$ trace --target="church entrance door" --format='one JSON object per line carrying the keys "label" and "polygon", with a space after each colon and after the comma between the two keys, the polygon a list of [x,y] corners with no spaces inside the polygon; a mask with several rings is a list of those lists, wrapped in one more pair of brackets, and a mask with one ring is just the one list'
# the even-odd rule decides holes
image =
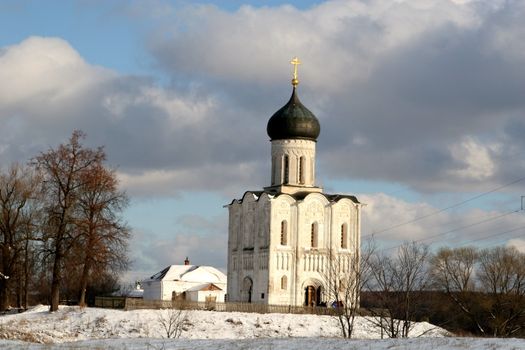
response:
{"label": "church entrance door", "polygon": [[321,292],[321,287],[315,288],[315,286],[309,286],[305,287],[305,306],[318,306],[320,302]]}
{"label": "church entrance door", "polygon": [[241,301],[251,303],[252,299],[252,296],[253,282],[250,277],[245,277],[243,281],[241,292]]}

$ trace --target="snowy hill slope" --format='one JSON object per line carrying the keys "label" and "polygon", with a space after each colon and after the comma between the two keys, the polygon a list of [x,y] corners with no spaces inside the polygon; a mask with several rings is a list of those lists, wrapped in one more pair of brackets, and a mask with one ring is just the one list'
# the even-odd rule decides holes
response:
{"label": "snowy hill slope", "polygon": [[[89,339],[112,338],[137,338],[141,337],[156,338],[167,337],[160,320],[168,317],[169,310],[142,310],[126,311],[95,308],[61,307],[58,312],[49,314],[47,306],[39,306],[21,314],[7,315],[0,318],[0,338],[17,339],[41,343],[56,343]],[[329,316],[281,314],[266,314],[195,311],[185,311],[187,320],[180,338],[191,339],[234,339],[280,337],[341,337],[337,319]],[[356,320],[355,338],[380,338],[380,333],[362,316]],[[446,331],[427,323],[418,323],[412,332],[413,336],[446,336]]]}
{"label": "snowy hill slope", "polygon": [[[336,339],[340,336],[337,319],[327,316],[279,314],[255,314],[200,311],[186,311],[187,322],[179,339],[166,339],[166,333],[159,320],[168,317],[167,310],[145,310],[125,311],[93,308],[63,307],[57,312],[50,314],[47,306],[38,306],[25,313],[0,316],[0,338],[10,340],[0,340],[0,348],[6,349],[197,349],[303,349],[307,347],[311,349],[356,349],[378,350],[395,349],[412,350],[476,349],[485,350],[502,349],[525,350],[525,342],[518,340],[445,338],[446,331],[426,323],[418,323],[411,334],[418,339],[392,340],[363,340],[381,337],[380,333],[364,318],[357,318],[355,337],[361,340]],[[25,340],[25,343],[13,340]],[[34,344],[43,343],[48,345]]]}

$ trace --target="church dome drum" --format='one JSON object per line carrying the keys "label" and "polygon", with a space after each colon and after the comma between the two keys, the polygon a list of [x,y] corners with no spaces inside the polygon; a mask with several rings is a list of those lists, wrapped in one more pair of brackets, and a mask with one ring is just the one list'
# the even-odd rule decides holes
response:
{"label": "church dome drum", "polygon": [[269,119],[267,126],[267,133],[271,140],[292,139],[305,139],[315,141],[320,133],[320,125],[318,120],[313,113],[304,106],[300,101],[297,95],[295,85],[290,100]]}

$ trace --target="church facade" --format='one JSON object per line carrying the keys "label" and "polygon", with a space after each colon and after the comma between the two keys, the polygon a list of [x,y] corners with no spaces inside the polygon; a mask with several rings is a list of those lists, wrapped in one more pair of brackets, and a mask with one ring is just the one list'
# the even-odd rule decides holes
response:
{"label": "church facade", "polygon": [[333,301],[333,288],[330,284],[348,274],[350,269],[356,267],[352,262],[359,256],[360,236],[360,218],[361,204],[355,196],[323,193],[323,189],[315,185],[316,144],[320,131],[319,121],[300,101],[297,94],[297,62],[294,58],[295,69],[292,81],[293,89],[291,99],[268,120],[267,131],[271,144],[271,174],[270,185],[258,191],[248,191],[239,199],[235,199],[228,205],[229,215],[227,291],[227,299],[231,301],[260,303],[276,305],[324,305]]}

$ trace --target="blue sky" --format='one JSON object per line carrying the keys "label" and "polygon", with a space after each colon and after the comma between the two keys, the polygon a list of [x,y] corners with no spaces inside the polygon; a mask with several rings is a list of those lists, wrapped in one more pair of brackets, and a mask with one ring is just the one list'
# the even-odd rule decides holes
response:
{"label": "blue sky", "polygon": [[[105,145],[110,165],[118,169],[121,182],[133,201],[124,215],[135,232],[130,246],[134,266],[127,279],[144,277],[187,256],[195,263],[226,268],[227,210],[222,207],[248,190],[259,190],[269,183],[269,142],[265,131],[267,119],[290,97],[291,56],[301,57],[299,94],[303,103],[319,117],[322,129],[318,144],[317,180],[327,192],[357,194],[367,205],[363,214],[363,235],[387,230],[376,237],[384,248],[406,240],[421,240],[435,245],[511,244],[524,249],[523,229],[507,232],[525,225],[522,211],[491,219],[520,208],[525,180],[506,186],[524,176],[525,86],[525,26],[520,20],[525,14],[525,5],[519,1],[460,0],[288,1],[4,1],[0,3],[0,156],[0,165],[24,161],[67,138],[76,127],[88,133],[87,145]],[[484,240],[491,232],[503,234]]]}
{"label": "blue sky", "polygon": [[123,13],[119,13],[119,9],[126,6],[126,2],[98,1],[91,2],[81,1],[4,1],[0,7],[0,19],[5,30],[1,38],[1,45],[11,45],[19,42],[30,36],[59,37],[69,42],[91,64],[104,66],[125,73],[134,74],[149,71],[147,60],[148,56],[142,52],[140,34],[144,24],[140,20],[134,23],[133,19]]}

